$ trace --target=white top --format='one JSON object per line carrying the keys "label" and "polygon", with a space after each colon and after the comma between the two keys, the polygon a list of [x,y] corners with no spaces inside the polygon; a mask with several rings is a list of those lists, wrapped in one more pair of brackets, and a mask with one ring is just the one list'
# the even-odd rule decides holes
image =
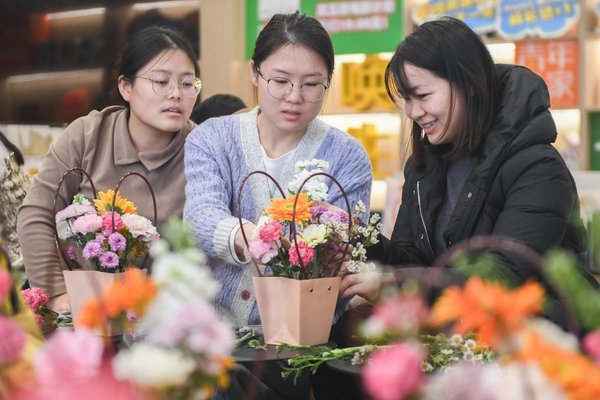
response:
{"label": "white top", "polygon": [[[266,172],[269,174],[279,182],[286,163],[293,158],[296,150],[295,148],[277,158],[272,158],[268,157],[263,147],[261,145],[261,150],[263,155]],[[232,258],[237,262],[241,264],[247,264],[249,260],[244,261],[240,260],[235,251],[235,237],[240,227],[238,223],[231,231],[229,239],[229,248]],[[269,179],[269,188],[271,197],[280,196],[273,182]],[[282,188],[285,192],[285,188]]]}
{"label": "white top", "polygon": [[[271,175],[278,183],[281,181],[282,174],[285,167],[289,160],[293,158],[296,150],[295,148],[289,151],[281,156],[277,158],[272,158],[268,157],[263,147],[261,145],[261,150],[263,155],[265,168],[267,173]],[[269,186],[271,198],[280,196],[273,182],[269,179]],[[286,187],[281,188],[285,191]]]}

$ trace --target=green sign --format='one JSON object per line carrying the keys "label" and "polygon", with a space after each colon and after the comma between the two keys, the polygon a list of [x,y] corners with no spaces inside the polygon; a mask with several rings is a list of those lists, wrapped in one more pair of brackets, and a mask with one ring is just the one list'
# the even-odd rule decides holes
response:
{"label": "green sign", "polygon": [[[347,54],[362,53],[371,54],[383,52],[392,52],[403,38],[404,26],[403,1],[398,0],[297,0],[295,3],[300,4],[300,11],[308,15],[316,17],[324,26],[330,34],[336,54]],[[280,5],[282,3],[265,0],[248,0],[246,10],[247,21],[246,26],[246,58],[251,58],[255,40],[258,34],[271,15],[278,12],[293,12],[294,10],[285,10],[273,8],[271,14],[267,3]],[[284,1],[283,3],[294,3],[294,1]]]}

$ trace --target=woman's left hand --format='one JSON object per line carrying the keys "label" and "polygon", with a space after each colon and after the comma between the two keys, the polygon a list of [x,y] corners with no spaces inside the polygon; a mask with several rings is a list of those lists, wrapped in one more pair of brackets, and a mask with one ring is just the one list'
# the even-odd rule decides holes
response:
{"label": "woman's left hand", "polygon": [[350,297],[356,295],[360,296],[370,301],[375,301],[379,294],[383,281],[383,274],[376,271],[367,271],[363,272],[347,274],[343,276],[340,285],[340,297]]}

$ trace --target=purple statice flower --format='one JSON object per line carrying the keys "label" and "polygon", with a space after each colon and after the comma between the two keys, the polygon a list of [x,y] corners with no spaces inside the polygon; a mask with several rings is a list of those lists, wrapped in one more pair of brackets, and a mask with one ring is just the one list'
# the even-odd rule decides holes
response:
{"label": "purple statice flower", "polygon": [[102,241],[96,239],[88,242],[85,246],[83,250],[83,257],[87,260],[94,259],[92,258],[99,257],[102,253]]}
{"label": "purple statice flower", "polygon": [[77,258],[75,251],[75,249],[71,246],[69,246],[67,250],[67,257],[71,260],[76,260]]}
{"label": "purple statice flower", "polygon": [[319,204],[316,205],[311,207],[310,208],[311,217],[314,219],[316,219],[322,214],[329,210],[328,209],[325,205]]}
{"label": "purple statice flower", "polygon": [[117,254],[113,252],[109,251],[102,253],[99,258],[102,267],[111,269],[119,266],[119,258]]}
{"label": "purple statice flower", "polygon": [[113,252],[121,251],[125,250],[126,246],[126,240],[124,236],[117,232],[113,233],[111,233],[108,237],[108,241],[110,248]]}

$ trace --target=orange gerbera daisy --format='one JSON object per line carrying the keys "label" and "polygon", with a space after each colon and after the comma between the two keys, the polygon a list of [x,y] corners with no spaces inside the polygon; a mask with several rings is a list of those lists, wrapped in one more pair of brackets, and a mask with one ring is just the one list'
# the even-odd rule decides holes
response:
{"label": "orange gerbera daisy", "polygon": [[93,199],[96,209],[101,213],[108,212],[112,210],[112,206],[113,198],[116,196],[115,207],[114,211],[121,215],[126,213],[130,213],[132,214],[137,212],[137,209],[133,202],[125,198],[121,197],[120,192],[116,192],[116,195],[114,190],[111,189],[106,192],[98,192],[98,199]]}
{"label": "orange gerbera daisy", "polygon": [[585,400],[600,399],[600,369],[589,359],[581,354],[557,347],[545,341],[537,333],[531,333],[526,338],[524,345],[517,355],[517,359],[525,361],[531,361],[536,362],[546,375],[553,381],[558,383],[566,393],[570,399]]}
{"label": "orange gerbera daisy", "polygon": [[83,308],[78,322],[83,325],[92,328],[104,326],[108,318],[113,319],[120,319],[127,311],[131,311],[141,316],[149,302],[157,295],[157,286],[153,281],[138,269],[130,269],[126,271],[122,280],[116,280],[109,286],[105,290],[101,298],[92,300],[85,304]]}
{"label": "orange gerbera daisy", "polygon": [[[266,213],[276,220],[281,222],[286,221],[292,221],[293,209],[296,196],[293,195],[283,199],[272,199],[269,207],[267,208]],[[298,196],[298,200],[296,206],[295,221],[298,223],[303,223],[307,221],[311,218],[310,208],[313,202],[309,200],[307,193],[300,193]]]}
{"label": "orange gerbera daisy", "polygon": [[433,307],[431,323],[440,326],[456,320],[454,331],[463,334],[470,332],[476,332],[479,336],[480,341],[491,346],[496,346],[501,337],[517,331],[521,328],[528,317],[541,312],[544,291],[540,284],[533,282],[528,282],[514,290],[507,289],[497,282],[485,282],[479,278],[475,277],[469,279],[463,288],[455,286],[446,289]]}

